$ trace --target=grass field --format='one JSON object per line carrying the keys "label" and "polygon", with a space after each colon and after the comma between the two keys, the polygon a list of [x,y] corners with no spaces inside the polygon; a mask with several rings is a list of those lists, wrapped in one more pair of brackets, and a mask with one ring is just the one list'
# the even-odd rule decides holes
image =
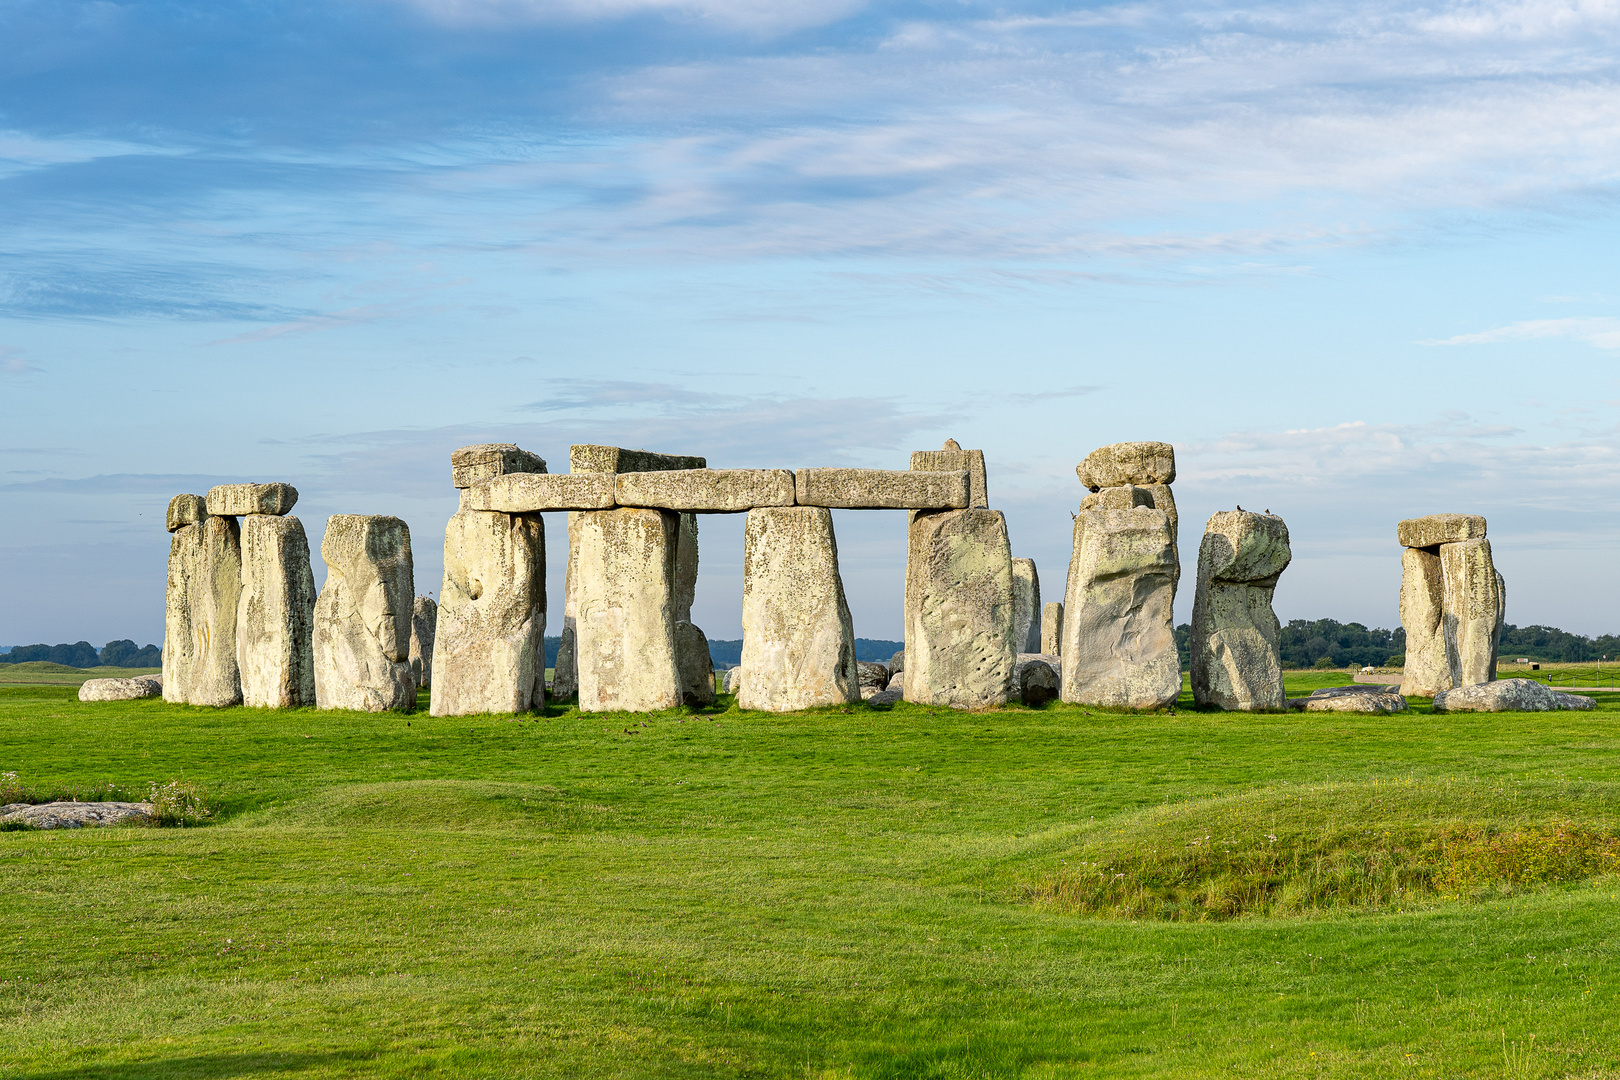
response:
{"label": "grass field", "polygon": [[161,675],[161,668],[124,668],[100,666],[91,668],[76,668],[45,661],[31,661],[19,664],[0,664],[0,686],[13,685],[51,685],[79,687],[87,680],[101,678],[129,678],[146,675]]}
{"label": "grass field", "polygon": [[[971,714],[906,705],[770,717],[729,708],[645,716],[474,717],[194,709],[150,701],[81,705],[70,687],[0,687],[0,769],[38,793],[130,789],[177,779],[207,792],[214,815],[203,827],[0,833],[0,1077],[45,1080],[182,1077],[531,1077],[1620,1076],[1620,693],[1586,713],[1367,717],[1349,715],[1113,714],[1066,706]],[[1290,693],[1346,681],[1342,672],[1289,676]]]}

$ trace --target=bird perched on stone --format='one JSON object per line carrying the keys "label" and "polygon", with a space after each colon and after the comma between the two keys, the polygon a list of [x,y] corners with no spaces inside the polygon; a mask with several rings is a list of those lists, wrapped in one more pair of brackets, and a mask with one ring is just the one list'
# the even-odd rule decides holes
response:
{"label": "bird perched on stone", "polygon": [[1241,505],[1237,505],[1236,509],[1239,511],[1243,511]]}

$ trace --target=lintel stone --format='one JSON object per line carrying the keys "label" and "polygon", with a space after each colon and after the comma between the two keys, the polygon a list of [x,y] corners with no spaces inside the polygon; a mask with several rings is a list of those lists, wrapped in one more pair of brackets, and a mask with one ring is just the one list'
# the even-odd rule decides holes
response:
{"label": "lintel stone", "polygon": [[205,500],[207,513],[214,516],[231,517],[261,514],[280,516],[290,513],[298,498],[298,492],[292,485],[284,483],[219,485],[210,489]]}
{"label": "lintel stone", "polygon": [[910,470],[918,472],[933,472],[965,470],[969,475],[969,508],[987,508],[987,473],[982,450],[964,450],[953,440],[947,440],[943,449],[936,451],[918,451],[911,453]]}
{"label": "lintel stone", "polygon": [[849,509],[964,509],[969,505],[970,489],[969,473],[965,470],[939,471],[910,471],[843,468],[798,469],[794,474],[796,505]]}
{"label": "lintel stone", "polygon": [[1399,545],[1408,548],[1430,548],[1442,544],[1484,538],[1487,534],[1485,517],[1477,515],[1455,514],[1436,514],[1418,518],[1403,520],[1398,523],[1397,529]]}
{"label": "lintel stone", "polygon": [[572,472],[622,473],[706,468],[706,459],[699,456],[666,454],[637,449],[626,449],[610,446],[582,444],[570,446],[570,468]]}
{"label": "lintel stone", "polygon": [[537,455],[521,449],[514,444],[478,444],[454,450],[451,455],[453,486],[459,489],[469,488],[480,482],[504,475],[518,473],[546,473],[547,463]]}
{"label": "lintel stone", "polygon": [[1176,475],[1173,445],[1167,443],[1150,441],[1120,443],[1102,447],[1089,454],[1076,468],[1081,483],[1092,491],[1131,484],[1142,486],[1173,483]]}
{"label": "lintel stone", "polygon": [[192,494],[181,494],[173,497],[168,506],[166,518],[167,531],[173,533],[187,525],[195,524],[208,516],[205,500],[203,496]]}
{"label": "lintel stone", "polygon": [[622,507],[638,507],[690,512],[726,513],[745,512],[757,507],[794,506],[794,474],[791,470],[771,469],[680,469],[617,474],[615,485],[615,502]]}
{"label": "lintel stone", "polygon": [[537,473],[511,473],[478,483],[469,490],[468,509],[512,514],[548,511],[576,511],[610,509],[615,507],[614,477],[611,473],[575,473],[561,474]]}

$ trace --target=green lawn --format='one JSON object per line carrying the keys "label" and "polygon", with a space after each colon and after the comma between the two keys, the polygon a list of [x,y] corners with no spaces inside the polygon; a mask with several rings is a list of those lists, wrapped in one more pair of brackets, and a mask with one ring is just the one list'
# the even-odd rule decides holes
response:
{"label": "green lawn", "polygon": [[[906,705],[775,717],[737,712],[465,718],[177,707],[154,701],[81,705],[69,687],[0,687],[0,769],[41,790],[131,789],[176,778],[203,786],[218,806],[215,823],[195,828],[0,833],[0,1078],[589,1077],[1529,1076],[1620,1077],[1620,887],[1609,853],[1620,831],[1620,693],[1592,713],[1363,717],[1343,715],[1113,714],[1067,706],[971,714]],[[1206,874],[1147,916],[1085,914],[1059,901],[1062,885],[1118,866],[1137,874]],[[1406,876],[1423,857],[1482,873],[1454,889],[1426,892]],[[1215,899],[1260,887],[1286,916],[1221,917]],[[1568,837],[1591,857],[1570,881],[1552,883]],[[1297,673],[1289,692],[1346,682],[1343,673]]]}
{"label": "green lawn", "polygon": [[161,675],[161,668],[124,668],[101,666],[90,668],[75,668],[46,661],[32,661],[18,664],[0,664],[0,685],[50,685],[80,687],[86,680],[102,678],[129,678],[148,675]]}

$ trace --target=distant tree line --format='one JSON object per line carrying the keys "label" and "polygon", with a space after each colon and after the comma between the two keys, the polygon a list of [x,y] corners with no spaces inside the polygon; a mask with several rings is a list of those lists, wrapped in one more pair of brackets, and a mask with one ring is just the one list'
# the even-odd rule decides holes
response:
{"label": "distant tree line", "polygon": [[71,644],[46,645],[42,644],[15,646],[5,653],[0,653],[0,662],[13,664],[40,661],[50,662],[72,667],[87,668],[102,666],[134,668],[153,668],[161,666],[161,649],[155,645],[137,646],[133,640],[125,639],[108,643],[99,651],[86,640]]}
{"label": "distant tree line", "polygon": [[[904,650],[903,642],[875,639],[856,638],[855,643],[856,656],[859,661],[888,663],[894,653]],[[742,639],[732,640],[710,640],[709,645],[711,660],[717,669],[724,670],[740,665],[742,646]],[[560,637],[548,637],[544,639],[546,666],[554,668],[560,641]]]}
{"label": "distant tree line", "polygon": [[[1359,623],[1343,623],[1330,619],[1309,620],[1295,619],[1282,625],[1280,637],[1281,660],[1285,668],[1380,666],[1404,662],[1405,630],[1398,626],[1393,630],[1378,628],[1370,629]],[[1191,624],[1183,624],[1174,630],[1183,669],[1190,666]]]}
{"label": "distant tree line", "polygon": [[1568,633],[1557,628],[1535,625],[1520,628],[1511,624],[1504,624],[1498,655],[1503,659],[1511,660],[1522,657],[1530,660],[1550,662],[1582,662],[1596,660],[1603,656],[1612,659],[1620,656],[1620,636],[1608,634],[1593,638]]}

